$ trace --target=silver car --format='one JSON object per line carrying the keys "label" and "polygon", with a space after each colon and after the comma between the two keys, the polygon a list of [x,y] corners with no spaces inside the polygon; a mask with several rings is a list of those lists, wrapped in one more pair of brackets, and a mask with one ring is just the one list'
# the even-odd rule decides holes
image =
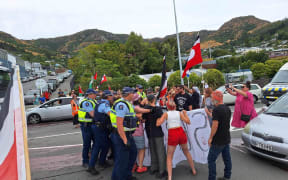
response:
{"label": "silver car", "polygon": [[[38,123],[42,121],[55,120],[70,119],[74,118],[72,116],[71,102],[72,98],[70,97],[59,97],[61,98],[56,98],[49,101],[41,105],[31,109],[26,110],[26,115],[28,124],[29,123],[34,124]],[[82,99],[78,98],[78,102]]]}
{"label": "silver car", "polygon": [[28,104],[33,104],[34,95],[35,93],[38,99],[40,96],[40,92],[41,94],[40,90],[29,90],[28,92],[24,94],[24,99],[25,105]]}
{"label": "silver car", "polygon": [[267,110],[260,114],[254,119],[248,123],[244,129],[242,134],[242,138],[246,147],[247,147],[249,151],[263,157],[286,164],[288,164],[288,135],[287,131],[288,123],[288,93],[284,95],[272,104],[271,104]]}

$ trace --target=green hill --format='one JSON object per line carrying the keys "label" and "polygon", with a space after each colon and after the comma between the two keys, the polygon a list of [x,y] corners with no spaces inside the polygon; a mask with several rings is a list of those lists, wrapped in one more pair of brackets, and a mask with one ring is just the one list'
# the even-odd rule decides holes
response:
{"label": "green hill", "polygon": [[[125,34],[116,34],[96,29],[89,29],[71,35],[53,38],[44,38],[33,40],[20,40],[4,32],[0,32],[0,47],[18,55],[20,54],[23,58],[31,61],[36,60],[67,58],[67,55],[72,55],[81,49],[91,44],[97,44],[113,40],[123,43],[128,39],[129,35]],[[215,47],[220,46],[238,46],[245,45],[244,42],[252,45],[261,43],[263,41],[268,41],[276,37],[276,38],[283,40],[288,40],[288,20],[286,19],[271,23],[265,20],[259,19],[253,16],[245,16],[234,18],[224,24],[217,30],[200,30],[201,44],[201,48]],[[190,49],[194,42],[198,32],[182,32],[180,34],[181,50],[186,50]],[[170,38],[175,38],[175,33],[161,38],[146,39],[146,41],[153,42],[163,42]]]}

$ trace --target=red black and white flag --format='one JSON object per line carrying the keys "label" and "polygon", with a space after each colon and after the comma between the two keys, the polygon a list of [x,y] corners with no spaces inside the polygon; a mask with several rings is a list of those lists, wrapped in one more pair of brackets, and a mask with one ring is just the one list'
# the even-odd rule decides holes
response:
{"label": "red black and white flag", "polygon": [[158,100],[160,97],[161,101],[163,97],[165,97],[167,90],[167,83],[166,68],[166,59],[164,55],[163,60],[162,76],[160,90],[160,91],[157,98]]}
{"label": "red black and white flag", "polygon": [[7,180],[30,180],[31,178],[30,170],[28,149],[27,138],[27,129],[25,111],[23,93],[22,86],[20,80],[19,68],[16,65],[11,71],[6,73],[11,77],[9,84],[5,87],[1,87],[1,89],[5,88],[3,100],[0,110],[0,145],[1,149],[0,158],[0,179]]}
{"label": "red black and white flag", "polygon": [[102,84],[107,81],[106,75],[104,74],[101,80],[100,84]]}
{"label": "red black and white flag", "polygon": [[200,41],[200,36],[198,35],[196,40],[192,48],[191,49],[190,54],[188,60],[186,64],[186,66],[183,72],[182,77],[183,79],[186,75],[187,71],[193,67],[194,66],[203,62],[202,55],[201,57]]}

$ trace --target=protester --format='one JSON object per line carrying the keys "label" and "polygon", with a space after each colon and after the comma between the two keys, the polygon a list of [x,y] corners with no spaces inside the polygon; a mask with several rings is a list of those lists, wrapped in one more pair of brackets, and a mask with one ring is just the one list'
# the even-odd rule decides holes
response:
{"label": "protester", "polygon": [[45,91],[44,94],[45,100],[48,101],[50,100],[50,97],[51,95],[49,91]]}
{"label": "protester", "polygon": [[40,103],[41,104],[45,103],[45,99],[46,100],[44,96],[44,92],[39,99]]}
{"label": "protester", "polygon": [[36,93],[34,93],[33,101],[33,105],[39,105],[39,96],[38,98]]}
{"label": "protester", "polygon": [[[156,108],[156,111],[153,113],[143,114],[143,118],[145,121],[145,128],[149,143],[149,145],[151,156],[151,162],[150,173],[151,175],[156,174],[156,178],[163,178],[167,176],[166,165],[166,155],[164,143],[164,135],[161,127],[157,127],[156,125],[157,119],[161,117],[163,113],[161,108]],[[144,107],[144,108],[149,109],[151,109],[155,108],[156,99],[154,95],[148,95],[147,97],[149,104]]]}
{"label": "protester", "polygon": [[[138,152],[137,158],[138,160],[138,168],[136,164],[135,164],[133,169],[132,171],[133,173],[136,169],[136,172],[141,173],[143,173],[147,171],[147,167],[145,167],[143,166],[143,162],[145,155],[145,141],[143,123],[142,118],[142,114],[140,113],[136,113],[136,115],[139,121],[139,124],[135,131],[133,135],[132,135],[136,145]],[[133,104],[135,108],[137,106],[140,107],[141,98],[139,94],[137,93],[135,93],[133,99]]]}
{"label": "protester", "polygon": [[79,128],[80,127],[78,119],[79,101],[78,103],[77,95],[76,94],[72,94],[71,106],[72,110],[73,121],[73,125],[75,128]]}
{"label": "protester", "polygon": [[208,142],[210,148],[208,156],[209,180],[216,180],[216,160],[221,152],[222,156],[225,166],[224,173],[224,177],[222,178],[218,178],[218,180],[223,180],[230,179],[231,177],[232,164],[231,160],[230,151],[230,143],[231,139],[230,134],[230,124],[231,112],[230,108],[223,104],[223,96],[222,92],[218,91],[214,91],[212,94],[212,101],[215,107],[213,110],[213,112],[211,132]]}
{"label": "protester", "polygon": [[175,96],[174,101],[176,105],[176,110],[179,111],[185,110],[187,111],[192,110],[191,97],[189,94],[185,93],[184,87],[183,85],[179,85],[177,88],[177,90],[178,94],[176,95]]}
{"label": "protester", "polygon": [[211,127],[212,123],[212,112],[214,107],[212,103],[212,100],[211,95],[213,91],[212,88],[206,88],[204,91],[203,106],[205,108],[205,112],[207,113],[210,125]]}
{"label": "protester", "polygon": [[171,103],[169,102],[174,102],[174,100],[176,93],[174,90],[175,89],[171,89],[168,93],[167,97],[166,106],[168,110],[170,108],[171,110],[170,105]]}
{"label": "protester", "polygon": [[[242,85],[241,90],[236,88],[231,85],[229,85],[231,86],[226,88],[228,92],[229,93],[234,96],[236,96],[235,107],[233,118],[231,125],[234,127],[239,128],[244,128],[249,121],[257,116],[257,114],[254,105],[254,101],[253,94],[248,91],[252,88],[251,87],[250,81],[247,81],[246,83]],[[246,115],[246,120],[245,118]]]}
{"label": "protester", "polygon": [[58,93],[58,97],[65,97],[64,93],[59,87]]}
{"label": "protester", "polygon": [[168,112],[164,113],[157,121],[157,126],[159,126],[164,123],[165,120],[167,120],[168,132],[168,139],[167,160],[168,180],[172,180],[172,162],[174,153],[177,146],[178,145],[180,145],[182,150],[188,161],[192,170],[192,174],[196,176],[196,171],[195,169],[193,160],[191,155],[188,149],[187,142],[187,137],[181,125],[181,120],[190,125],[190,121],[186,111],[184,109],[182,112],[176,111],[176,106],[174,102],[170,100],[169,105]]}
{"label": "protester", "polygon": [[199,87],[193,86],[191,90],[191,95],[192,93],[191,98],[191,102],[193,111],[195,109],[199,109],[200,107],[201,102],[202,100],[202,96],[201,98],[200,92],[198,88]]}

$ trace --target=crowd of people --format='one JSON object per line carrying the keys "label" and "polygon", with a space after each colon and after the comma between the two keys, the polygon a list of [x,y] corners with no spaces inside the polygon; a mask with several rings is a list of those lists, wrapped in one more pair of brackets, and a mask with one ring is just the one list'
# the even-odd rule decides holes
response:
{"label": "crowd of people", "polygon": [[[125,87],[121,90],[115,91],[111,90],[97,91],[90,89],[86,91],[84,99],[79,102],[77,100],[77,96],[73,90],[71,93],[72,99],[71,103],[74,126],[81,129],[83,142],[82,159],[82,165],[93,175],[98,175],[100,170],[112,166],[107,160],[112,158],[114,161],[111,180],[128,180],[137,179],[132,173],[143,173],[149,171],[149,173],[159,179],[163,178],[172,179],[172,160],[176,148],[179,144],[183,152],[187,159],[190,166],[192,176],[197,174],[193,159],[188,149],[187,142],[187,136],[182,127],[182,121],[190,125],[190,120],[187,115],[187,111],[204,108],[210,123],[211,131],[210,137],[208,143],[210,147],[208,158],[208,164],[209,172],[208,179],[212,180],[216,179],[216,162],[217,158],[221,153],[225,164],[224,177],[218,179],[231,179],[232,163],[230,153],[230,127],[231,111],[229,107],[223,104],[223,94],[219,91],[214,91],[210,88],[205,88],[202,96],[198,87],[193,86],[191,89],[182,85],[175,86],[170,88],[165,97],[158,98],[159,88],[154,90],[150,88],[145,92],[143,86],[137,84],[136,88]],[[237,97],[235,105],[235,110],[232,122],[232,126],[239,128],[245,126],[250,119],[254,118],[257,114],[254,107],[253,96],[249,91],[250,87],[250,82],[246,82],[241,89],[237,89],[230,85],[226,86],[227,92]],[[147,135],[151,159],[151,165],[149,169],[142,164],[145,156],[145,144],[144,131]],[[168,141],[167,152],[164,143],[164,134],[160,125],[167,121],[168,133]]]}

